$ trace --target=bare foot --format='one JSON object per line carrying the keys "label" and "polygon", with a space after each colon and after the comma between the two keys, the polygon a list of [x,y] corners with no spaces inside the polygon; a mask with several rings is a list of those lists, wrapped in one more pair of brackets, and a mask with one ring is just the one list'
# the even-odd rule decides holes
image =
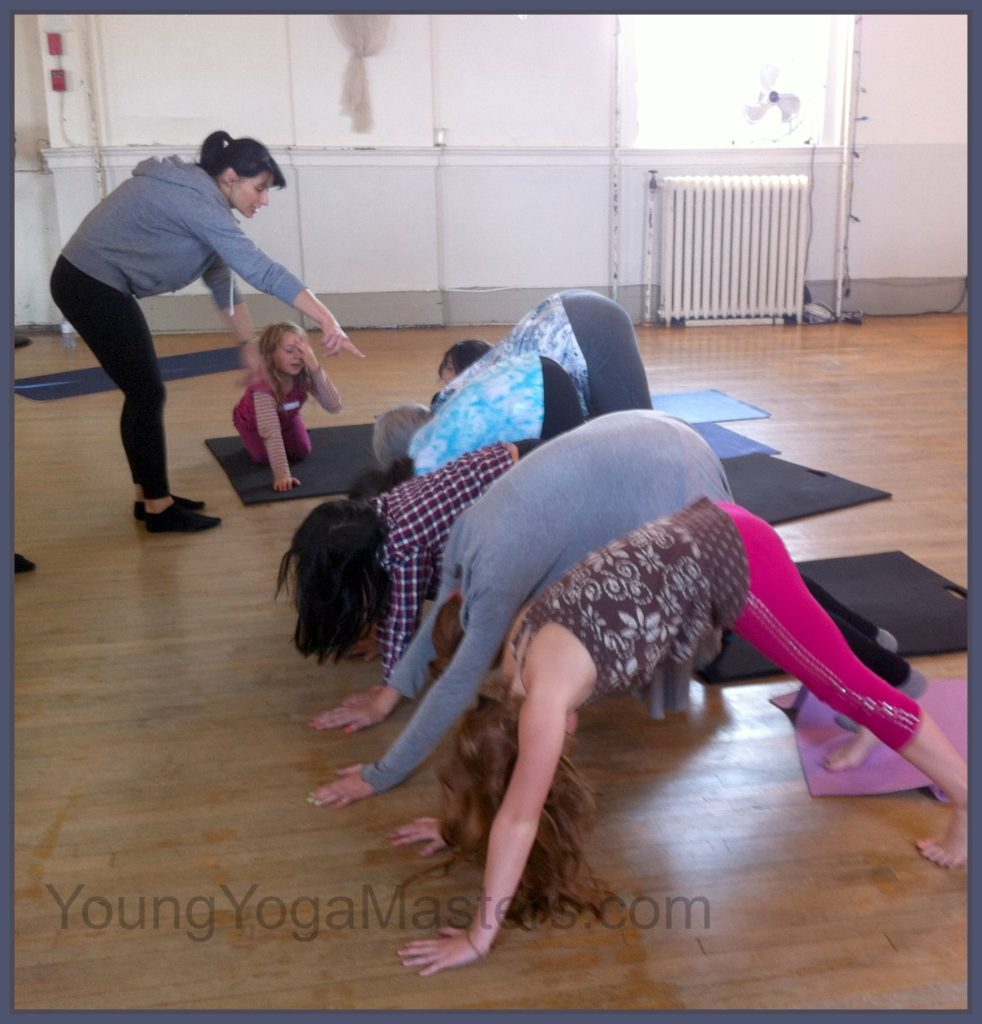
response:
{"label": "bare foot", "polygon": [[827,754],[823,761],[824,767],[830,771],[840,771],[858,767],[863,764],[880,742],[870,730],[861,726],[858,731],[846,741]]}
{"label": "bare foot", "polygon": [[922,855],[927,859],[943,867],[956,868],[965,865],[967,861],[968,829],[968,817],[966,808],[953,807],[947,830],[942,839],[925,839],[918,841],[917,845]]}

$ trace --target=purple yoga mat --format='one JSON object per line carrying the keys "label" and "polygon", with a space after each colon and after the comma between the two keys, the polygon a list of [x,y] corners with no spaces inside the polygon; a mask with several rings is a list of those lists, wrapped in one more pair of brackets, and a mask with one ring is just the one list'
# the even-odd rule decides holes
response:
{"label": "purple yoga mat", "polygon": [[[836,772],[827,771],[821,763],[825,755],[852,735],[835,723],[833,710],[803,689],[773,698],[770,702],[786,712],[796,708],[795,731],[800,760],[811,796],[877,795],[927,787],[940,799],[945,799],[943,793],[930,783],[926,776],[898,754],[882,744],[876,748],[864,764],[857,768]],[[939,679],[930,681],[927,691],[917,700],[936,721],[939,727],[963,757],[967,756],[967,684],[965,679]]]}

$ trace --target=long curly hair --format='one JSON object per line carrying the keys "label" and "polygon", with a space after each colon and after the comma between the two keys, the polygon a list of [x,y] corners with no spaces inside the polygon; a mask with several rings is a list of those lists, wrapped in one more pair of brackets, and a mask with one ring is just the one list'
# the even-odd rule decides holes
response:
{"label": "long curly hair", "polygon": [[311,511],[295,533],[290,547],[282,557],[278,573],[276,595],[292,586],[294,602],[298,617],[293,640],[296,647],[305,656],[315,655],[320,664],[333,655],[336,662],[383,617],[387,609],[391,585],[389,574],[381,564],[387,529],[370,501],[346,499],[323,503]]}
{"label": "long curly hair", "polygon": [[[276,366],[275,355],[283,336],[291,332],[304,340],[308,340],[308,335],[302,327],[292,322],[284,321],[268,325],[260,335],[257,343],[263,374],[268,384],[274,391],[278,402],[282,402],[293,386],[293,379],[282,373]],[[298,375],[303,381],[308,391],[314,390],[313,378],[308,368],[304,366]]]}
{"label": "long curly hair", "polygon": [[[451,754],[438,775],[443,789],[442,833],[445,841],[463,860],[485,864],[491,826],[504,798],[518,756],[518,718],[520,702],[509,696],[499,675],[487,679],[475,707],[466,713],[457,727]],[[525,928],[566,910],[589,911],[599,918],[601,902],[607,892],[589,869],[584,852],[585,838],[594,823],[594,798],[566,755],[561,758],[540,819],[539,827],[521,880],[507,911],[506,919]]]}

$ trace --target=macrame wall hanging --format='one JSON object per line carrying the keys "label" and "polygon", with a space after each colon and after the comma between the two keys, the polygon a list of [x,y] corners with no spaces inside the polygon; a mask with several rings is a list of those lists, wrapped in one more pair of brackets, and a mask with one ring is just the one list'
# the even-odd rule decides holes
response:
{"label": "macrame wall hanging", "polygon": [[360,133],[370,132],[373,126],[371,104],[364,58],[377,54],[385,43],[390,17],[384,14],[352,15],[332,15],[333,22],[338,35],[351,55],[343,76],[341,99],[341,113],[351,117],[353,131]]}

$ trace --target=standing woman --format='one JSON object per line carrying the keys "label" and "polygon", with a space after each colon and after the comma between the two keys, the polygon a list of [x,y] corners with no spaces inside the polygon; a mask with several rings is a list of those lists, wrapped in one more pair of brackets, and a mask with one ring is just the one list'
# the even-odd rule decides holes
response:
{"label": "standing woman", "polygon": [[[163,415],[166,394],[150,330],[137,299],[178,290],[201,277],[241,345],[253,341],[255,331],[249,312],[235,285],[233,271],[261,291],[275,296],[319,324],[325,353],[334,356],[345,350],[360,356],[333,315],[298,278],[263,253],[242,230],[234,214],[250,219],[269,202],[269,189],[287,184],[279,166],[262,143],[217,131],[205,138],[197,164],[176,156],[146,159],[135,168],[132,175],[89,213],[63,249],[51,276],[51,294],[56,304],[124,395],[120,432],[135,487],[134,517],[145,521],[148,532],[194,532],[217,526],[221,520],[198,512],[205,503],[173,496],[169,488]],[[246,363],[255,362],[255,353],[244,351]]]}

